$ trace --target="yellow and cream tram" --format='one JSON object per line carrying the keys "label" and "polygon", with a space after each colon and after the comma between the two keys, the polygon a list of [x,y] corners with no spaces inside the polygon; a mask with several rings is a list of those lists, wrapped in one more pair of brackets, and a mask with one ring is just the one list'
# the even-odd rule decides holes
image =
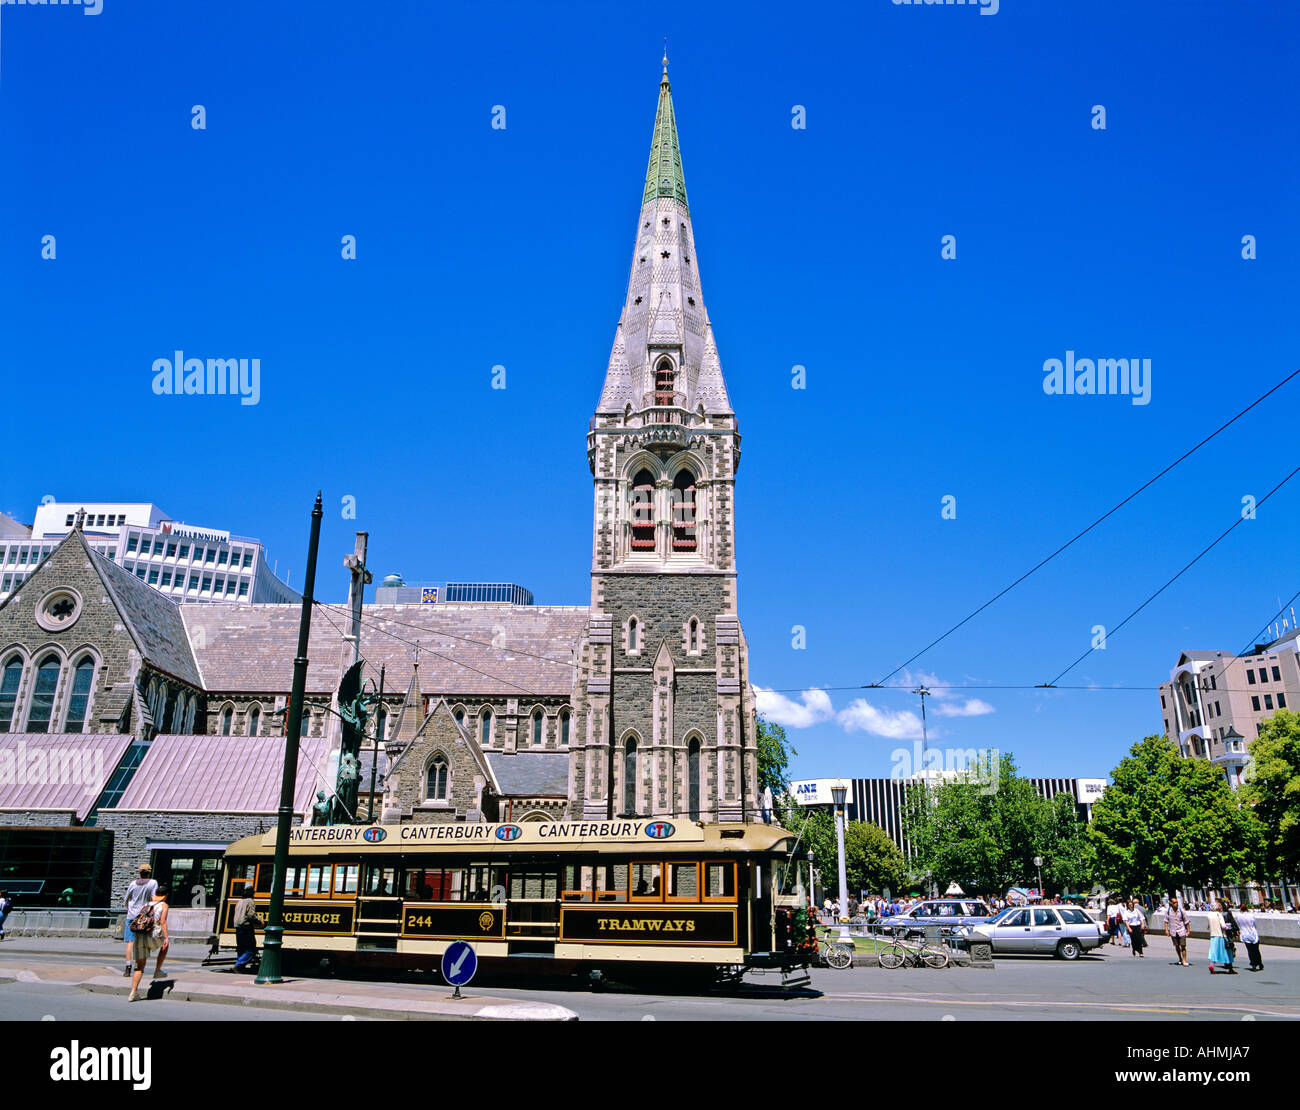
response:
{"label": "yellow and cream tram", "polygon": [[[473,943],[480,959],[503,966],[544,966],[558,971],[672,967],[725,978],[751,967],[791,968],[807,964],[809,956],[793,934],[792,916],[802,899],[789,891],[792,834],[764,824],[703,825],[656,818],[535,823],[296,827],[291,832],[284,907],[284,949],[286,963],[297,953],[343,966],[434,968],[448,945],[459,938]],[[275,831],[236,842],[228,848],[217,930],[222,945],[234,946],[233,908],[251,882],[259,915],[265,919],[271,895]]]}

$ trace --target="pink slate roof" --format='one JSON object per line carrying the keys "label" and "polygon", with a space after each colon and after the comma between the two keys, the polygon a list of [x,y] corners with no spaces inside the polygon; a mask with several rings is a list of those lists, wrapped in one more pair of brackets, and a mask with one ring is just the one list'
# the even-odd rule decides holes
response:
{"label": "pink slate roof", "polygon": [[[569,696],[574,679],[573,652],[588,619],[587,607],[434,604],[430,605],[364,606],[362,622],[362,656],[377,669],[386,664],[388,689],[405,688],[411,675],[416,641],[420,646],[420,688],[431,694],[517,696],[530,694]],[[207,691],[264,693],[290,690],[301,605],[191,604],[180,607]],[[307,691],[331,691],[338,682],[343,639],[350,622],[345,606],[318,606],[312,615]]]}
{"label": "pink slate roof", "polygon": [[[160,735],[155,738],[116,808],[120,810],[255,813],[274,813],[278,809],[286,742],[284,737],[250,737],[191,735]],[[334,786],[318,780],[318,772],[328,774],[328,740],[318,737],[301,740],[293,811],[307,813],[319,788],[331,793]]]}
{"label": "pink slate roof", "polygon": [[84,819],[132,740],[129,734],[54,734],[0,733],[0,810],[48,810],[62,813],[75,812],[78,820]]}

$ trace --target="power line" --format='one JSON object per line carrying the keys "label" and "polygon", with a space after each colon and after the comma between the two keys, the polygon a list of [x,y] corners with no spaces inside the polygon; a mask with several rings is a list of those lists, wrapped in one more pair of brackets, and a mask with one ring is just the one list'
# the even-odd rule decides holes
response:
{"label": "power line", "polygon": [[1264,634],[1278,617],[1283,617],[1288,608],[1300,595],[1298,590],[1282,607],[1278,612],[1271,617],[1262,630],[1253,637],[1245,649],[1237,653],[1239,657],[1254,653],[1254,648],[1261,643],[1259,637]]}
{"label": "power line", "polygon": [[[373,630],[409,645],[417,647],[422,651],[460,667],[474,672],[493,681],[515,688],[530,697],[536,698],[545,696],[504,678],[482,670],[467,663],[442,654],[424,646],[420,643],[406,638],[382,628],[377,628]],[[325,603],[314,602],[318,607],[325,608]]]}
{"label": "power line", "polygon": [[[1106,635],[1112,635],[1126,624],[1152,601],[1157,597],[1242,523],[1248,518],[1242,515],[1162,586],[1154,592]],[[1256,507],[1261,506],[1276,492],[1300,471],[1299,466],[1284,478],[1266,494],[1256,502]],[[1057,680],[1067,674],[1098,648],[1090,646],[1083,654],[1046,685],[1053,686]]]}
{"label": "power line", "polygon": [[[447,632],[436,628],[400,621],[395,618],[368,616],[363,613],[362,623],[370,622],[377,631],[383,631],[374,622],[382,621],[443,637],[460,640],[474,645],[491,648],[497,646],[488,641],[481,641]],[[573,668],[574,664],[572,659],[565,660],[533,653],[512,647],[511,653]],[[318,602],[322,607],[327,606],[351,615],[351,610],[341,605]]]}
{"label": "power line", "polygon": [[1226,422],[1126,497],[1116,505],[960,621],[886,675],[875,685],[879,686],[936,646],[1090,532],[1205,445],[1270,396],[1300,374],[1300,369],[1297,369]]}

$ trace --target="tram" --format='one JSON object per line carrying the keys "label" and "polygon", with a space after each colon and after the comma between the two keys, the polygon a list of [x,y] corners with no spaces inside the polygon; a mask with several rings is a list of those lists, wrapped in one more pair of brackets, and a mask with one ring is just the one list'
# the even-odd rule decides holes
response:
{"label": "tram", "polygon": [[[653,818],[584,821],[295,827],[291,830],[283,916],[285,964],[308,961],[346,968],[432,969],[453,941],[469,940],[487,966],[601,973],[674,969],[698,978],[732,979],[752,968],[793,969],[807,965],[815,952],[797,926],[803,893],[793,888],[793,834],[765,823],[707,825]],[[265,920],[272,890],[275,831],[231,844],[225,855],[222,895],[217,922],[219,944],[234,946],[234,909],[249,883],[260,915]]]}

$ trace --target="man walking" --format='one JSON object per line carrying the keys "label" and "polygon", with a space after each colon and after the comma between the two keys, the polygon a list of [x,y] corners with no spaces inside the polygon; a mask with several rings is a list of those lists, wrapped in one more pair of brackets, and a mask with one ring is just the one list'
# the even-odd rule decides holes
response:
{"label": "man walking", "polygon": [[1190,920],[1179,895],[1176,893],[1171,896],[1170,903],[1165,915],[1165,933],[1172,941],[1180,966],[1188,966],[1186,947],[1190,924]]}
{"label": "man walking", "polygon": [[1243,904],[1239,910],[1235,911],[1234,915],[1240,931],[1240,937],[1247,950],[1249,961],[1249,970],[1255,972],[1264,970],[1260,953],[1260,941],[1255,916],[1249,904]]}
{"label": "man walking", "polygon": [[131,923],[147,905],[151,904],[157,889],[157,883],[151,878],[151,867],[147,864],[142,864],[139,869],[139,876],[129,884],[124,895],[125,915],[124,935],[126,944],[126,962],[124,977],[131,977],[133,965],[136,961],[133,954],[134,938]]}

